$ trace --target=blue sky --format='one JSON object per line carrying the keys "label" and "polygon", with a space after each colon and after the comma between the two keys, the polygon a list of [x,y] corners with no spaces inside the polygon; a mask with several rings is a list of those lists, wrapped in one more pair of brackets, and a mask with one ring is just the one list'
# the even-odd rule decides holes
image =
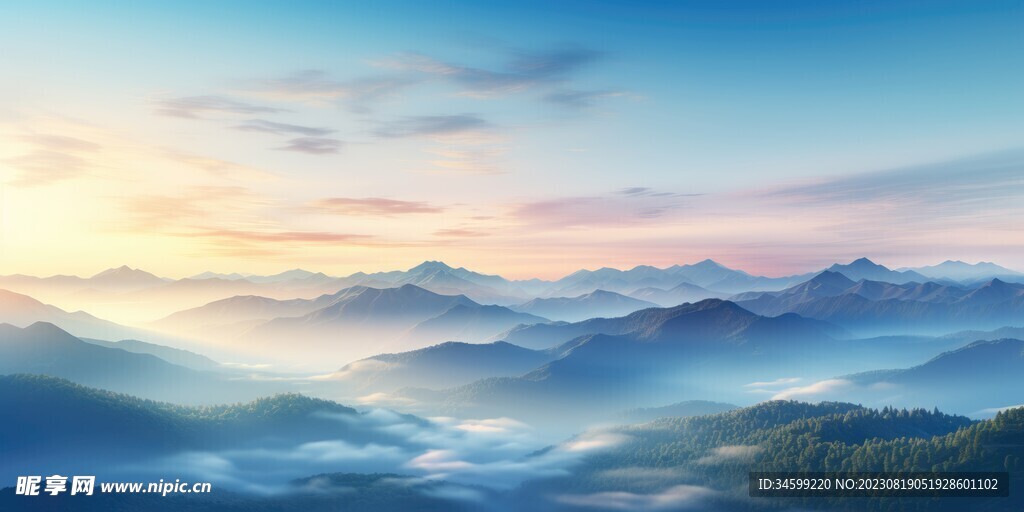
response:
{"label": "blue sky", "polygon": [[[0,6],[1,128],[10,145],[0,153],[4,199],[3,273],[83,271],[106,265],[112,254],[172,275],[213,267],[254,272],[300,265],[335,271],[401,266],[426,256],[518,275],[555,275],[579,266],[679,263],[708,256],[773,274],[866,254],[892,264],[932,263],[937,258],[996,259],[1018,265],[1021,236],[1007,223],[1020,181],[1001,173],[1000,195],[963,202],[956,193],[936,196],[956,201],[955,220],[936,207],[928,219],[861,194],[799,210],[776,202],[777,192],[936,165],[936,173],[911,171],[906,194],[941,186],[947,163],[1024,146],[1023,2],[924,2],[560,2],[216,2],[8,2]],[[77,269],[26,255],[79,247],[92,240]],[[868,242],[859,216],[889,210],[894,226]],[[43,198],[58,198],[81,213],[74,219],[39,209]],[[942,237],[946,220],[972,234],[957,245]],[[966,167],[959,172],[991,185],[986,176]],[[616,193],[637,186],[648,190],[641,194]],[[529,251],[511,261],[510,250]]]}

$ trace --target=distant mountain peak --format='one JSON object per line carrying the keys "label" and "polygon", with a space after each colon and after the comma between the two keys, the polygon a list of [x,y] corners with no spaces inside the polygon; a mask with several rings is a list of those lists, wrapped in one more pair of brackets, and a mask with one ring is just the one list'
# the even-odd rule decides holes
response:
{"label": "distant mountain peak", "polygon": [[128,284],[140,284],[157,283],[163,281],[160,277],[148,272],[130,267],[126,265],[105,270],[92,276],[90,279],[100,282],[105,282],[109,284],[117,283]]}
{"label": "distant mountain peak", "polygon": [[[416,285],[407,283],[397,288],[385,288],[381,290],[385,293],[393,293],[401,295],[410,295],[412,294],[434,296],[443,296],[443,294],[436,293]],[[457,297],[463,297],[460,293]]]}
{"label": "distant mountain peak", "polygon": [[37,321],[24,328],[25,331],[40,333],[58,333],[70,336],[67,332],[50,322],[42,321]]}
{"label": "distant mountain peak", "polygon": [[291,277],[306,277],[314,275],[314,272],[310,271],[300,268],[295,268],[280,273],[275,276],[284,277],[286,276]]}
{"label": "distant mountain peak", "polygon": [[122,266],[105,270],[92,276],[92,278],[96,278],[112,276],[127,275],[153,275],[139,269],[132,268],[127,265],[122,265]]}
{"label": "distant mountain peak", "polygon": [[856,283],[842,273],[826,269],[810,280],[811,282],[841,286],[851,286]]}
{"label": "distant mountain peak", "polygon": [[973,264],[958,260],[947,260],[941,263],[931,266],[927,266],[910,269],[930,278],[951,279],[957,281],[964,281],[979,282],[987,280],[993,277],[1013,277],[1022,276],[1020,272],[1003,267],[992,262],[983,261]]}
{"label": "distant mountain peak", "polygon": [[701,261],[692,265],[694,267],[709,267],[720,268],[725,269],[726,267],[715,261],[709,258]]}
{"label": "distant mountain peak", "polygon": [[676,308],[692,311],[723,310],[736,311],[751,315],[753,314],[733,302],[726,300],[714,298],[708,298],[695,303],[676,306]]}
{"label": "distant mountain peak", "polygon": [[215,279],[238,280],[243,279],[247,276],[239,273],[224,274],[211,271],[204,271],[204,272],[188,277],[188,279],[198,280],[209,279]]}
{"label": "distant mountain peak", "polygon": [[1011,289],[1015,289],[1015,287],[1009,283],[998,278],[992,278],[981,286],[978,288],[987,288],[997,290]]}
{"label": "distant mountain peak", "polygon": [[449,271],[454,270],[454,268],[441,261],[427,260],[412,268],[407,272],[433,271],[442,270]]}
{"label": "distant mountain peak", "polygon": [[839,267],[862,268],[869,268],[873,269],[878,268],[887,268],[882,265],[876,263],[866,257],[862,257],[857,259],[846,265],[833,265],[833,267]]}
{"label": "distant mountain peak", "polygon": [[864,279],[872,281],[881,281],[889,283],[900,284],[911,282],[927,282],[927,277],[912,270],[900,271],[891,270],[883,265],[878,264],[863,256],[845,265],[837,263],[830,266],[827,270],[840,273],[852,280],[857,281]]}
{"label": "distant mountain peak", "polygon": [[638,265],[634,267],[630,270],[651,270],[656,271],[661,270],[656,267],[649,265]]}
{"label": "distant mountain peak", "polygon": [[826,278],[843,277],[841,273],[831,270],[824,270],[812,279]]}

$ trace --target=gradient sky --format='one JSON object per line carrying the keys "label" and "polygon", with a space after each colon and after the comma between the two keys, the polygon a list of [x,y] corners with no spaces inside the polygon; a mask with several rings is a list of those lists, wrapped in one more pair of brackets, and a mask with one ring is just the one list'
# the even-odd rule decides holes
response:
{"label": "gradient sky", "polygon": [[498,2],[92,2],[14,2],[0,3],[0,274],[89,274],[124,263],[176,278],[206,270],[271,273],[298,266],[335,274],[409,267],[428,258],[512,277],[557,277],[581,267],[686,264],[706,257],[769,276],[804,271],[866,255],[891,267],[936,263],[946,259],[991,260],[1024,270],[1024,1],[732,2]]}

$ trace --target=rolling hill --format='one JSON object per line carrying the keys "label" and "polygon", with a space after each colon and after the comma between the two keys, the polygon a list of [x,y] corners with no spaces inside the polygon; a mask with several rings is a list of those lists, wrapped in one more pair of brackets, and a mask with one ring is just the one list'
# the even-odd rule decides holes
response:
{"label": "rolling hill", "polygon": [[911,268],[900,270],[912,270],[931,279],[944,279],[956,281],[963,283],[984,282],[996,278],[1009,281],[1020,282],[1024,274],[990,262],[982,262],[971,264],[961,261],[947,260],[939,264],[930,266]]}
{"label": "rolling hill", "polygon": [[629,296],[638,299],[653,302],[662,307],[669,307],[686,303],[691,303],[710,298],[716,298],[723,299],[728,297],[728,294],[712,291],[691,283],[680,283],[680,284],[667,290],[660,288],[652,287],[640,288],[630,293]]}
{"label": "rolling hill", "polygon": [[202,371],[221,369],[221,364],[205,356],[189,351],[146,342],[138,340],[131,340],[109,341],[84,338],[78,338],[87,343],[113,349],[118,349],[137,354],[149,354],[175,365]]}
{"label": "rolling hill", "polygon": [[548,319],[524,312],[517,312],[505,307],[493,305],[475,305],[456,304],[438,316],[420,322],[403,335],[403,341],[410,344],[426,344],[447,341],[457,341],[479,342],[519,325],[529,325],[549,322]]}
{"label": "rolling hill", "polygon": [[913,281],[900,284],[866,280],[854,282],[838,272],[825,271],[804,283],[778,292],[746,293],[731,297],[741,306],[762,315],[777,315],[792,313],[833,323],[864,335],[893,334],[941,334],[956,330],[991,329],[1003,326],[1020,324],[1024,318],[1024,285],[994,279],[973,288],[930,282],[919,283]]}
{"label": "rolling hill", "polygon": [[144,330],[127,327],[95,317],[83,311],[69,312],[52,305],[45,304],[31,297],[5,290],[0,290],[0,323],[5,323],[21,327],[25,327],[37,322],[45,322],[54,324],[76,335],[94,338],[111,339],[120,339],[136,337],[143,337],[147,334]]}
{"label": "rolling hill", "polygon": [[250,382],[232,379],[233,375],[209,371],[200,371],[171,363],[150,353],[131,351],[85,342],[52,324],[39,321],[23,329],[9,324],[0,324],[0,374],[36,374],[64,378],[80,384],[152,399],[195,404],[206,404],[245,399],[288,388],[280,383],[266,382]]}
{"label": "rolling hill", "polygon": [[1024,404],[1024,341],[1018,339],[976,340],[961,348],[943,353],[919,365],[905,369],[868,372],[836,378],[850,383],[849,388],[839,388],[834,393],[856,397],[862,401],[876,403],[883,400],[899,405],[913,404],[926,407],[935,407],[983,417],[985,411]]}
{"label": "rolling hill", "polygon": [[468,384],[479,379],[522,375],[555,359],[556,355],[553,351],[538,351],[527,349],[503,342],[476,344],[456,342],[448,342],[408,352],[393,354],[383,354],[351,363],[327,377],[333,381],[339,382],[348,389],[363,392],[392,392],[405,387],[441,389]]}
{"label": "rolling hill", "polygon": [[[604,418],[626,407],[652,407],[669,402],[710,396],[743,398],[742,386],[763,372],[805,372],[810,361],[824,361],[828,354],[851,354],[855,351],[831,336],[838,331],[831,325],[793,315],[772,318],[758,316],[727,301],[713,299],[674,308],[644,310],[616,319],[595,319],[575,324],[542,324],[512,331],[518,335],[507,337],[509,342],[541,336],[548,342],[570,335],[570,339],[550,351],[558,358],[522,376],[486,379],[433,394],[409,394],[423,400],[437,400],[442,414],[509,415],[539,422],[565,422],[577,426]],[[850,364],[851,359],[839,358],[834,364]],[[831,366],[818,364],[814,371],[821,371]]]}
{"label": "rolling hill", "polygon": [[[109,475],[112,468],[129,463],[143,463],[180,452],[231,449],[270,449],[329,439],[342,439],[354,445],[380,443],[409,444],[402,434],[391,434],[378,423],[350,408],[335,403],[294,394],[283,394],[242,403],[196,407],[181,406],[90,388],[57,378],[35,375],[0,375],[0,408],[6,411],[20,411],[0,424],[0,439],[18,441],[4,446],[6,456],[0,464],[0,475],[6,478],[16,473],[51,467],[99,470]],[[408,415],[403,421],[427,425],[423,420]]]}
{"label": "rolling hill", "polygon": [[771,498],[769,503],[749,499],[748,488],[749,472],[792,471],[896,472],[1010,471],[1012,488],[1023,480],[1024,408],[1004,412],[992,420],[977,422],[936,410],[883,408],[873,409],[845,403],[826,402],[815,404],[787,401],[771,401],[728,412],[698,417],[664,418],[645,424],[616,427],[593,431],[590,436],[621,440],[604,453],[587,460],[571,474],[527,483],[512,498],[526,508],[541,504],[539,496],[561,496],[564,503],[594,506],[612,501],[624,508],[702,510],[800,510],[825,508],[829,510],[862,511],[869,502],[880,510],[959,512],[963,510],[1015,510],[1023,501],[1021,496],[1011,492],[1011,498],[902,499]]}
{"label": "rolling hill", "polygon": [[511,343],[529,348],[544,349],[553,347],[577,337],[594,334],[629,335],[642,341],[681,341],[692,342],[703,341],[721,343],[741,343],[750,339],[777,336],[784,332],[789,336],[822,335],[826,337],[843,336],[842,330],[825,323],[804,319],[797,319],[795,315],[773,318],[763,317],[746,310],[731,302],[718,299],[709,299],[693,304],[685,304],[670,308],[650,308],[616,318],[598,318],[572,323],[552,323],[517,327],[497,337]]}
{"label": "rolling hill", "polygon": [[911,282],[925,282],[929,279],[913,270],[901,271],[895,271],[873,262],[867,258],[860,258],[848,264],[834,264],[826,270],[839,273],[854,281],[866,280],[886,282],[900,284]]}
{"label": "rolling hill", "polygon": [[638,310],[660,306],[654,303],[603,290],[596,290],[589,293],[573,297],[538,298],[513,307],[514,310],[560,321],[577,321],[601,317],[614,317],[623,316]]}
{"label": "rolling hill", "polygon": [[[407,283],[399,287],[379,289],[359,286],[340,291],[328,300],[328,305],[301,316],[276,318],[256,325],[239,338],[238,342],[285,360],[307,364],[312,356],[323,365],[332,360],[339,364],[385,352],[417,349],[441,341],[450,341],[461,333],[482,339],[489,331],[491,335],[510,325],[517,325],[523,321],[533,321],[534,317],[495,306],[482,306],[463,295],[441,295]],[[451,314],[444,315],[458,306]]]}

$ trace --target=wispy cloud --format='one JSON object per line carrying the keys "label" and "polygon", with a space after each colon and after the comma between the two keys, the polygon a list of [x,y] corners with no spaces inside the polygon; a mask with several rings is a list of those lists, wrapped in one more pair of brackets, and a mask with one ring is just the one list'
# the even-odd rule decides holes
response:
{"label": "wispy cloud", "polygon": [[348,80],[333,79],[326,71],[313,69],[300,71],[283,77],[259,81],[247,86],[246,90],[252,93],[286,101],[295,101],[320,106],[338,103],[345,105],[350,111],[361,113],[369,112],[376,102],[389,98],[401,90],[417,83],[412,77],[398,75],[362,77]]}
{"label": "wispy cloud", "polygon": [[[337,471],[338,464],[344,464],[350,471],[364,473],[379,472],[413,474],[417,476],[397,482],[414,486],[416,481],[436,481],[443,479],[457,486],[469,484],[494,489],[510,489],[529,479],[564,475],[584,458],[616,445],[629,438],[604,432],[586,432],[569,442],[552,446],[536,437],[537,433],[531,426],[509,418],[487,418],[471,419],[437,418],[430,421],[377,408],[358,414],[319,411],[310,414],[307,421],[312,425],[324,422],[337,422],[344,436],[293,443],[277,443],[272,446],[183,453],[169,457],[138,471],[144,474],[162,472],[172,467],[187,468],[190,477],[197,473],[212,477],[232,488],[278,488],[289,480],[315,473]],[[447,498],[476,499],[480,495],[461,493],[445,493]],[[379,397],[368,397],[363,403],[381,403]],[[319,487],[328,482],[314,482]]]}
{"label": "wispy cloud", "polygon": [[616,510],[673,510],[700,509],[703,502],[720,494],[706,487],[687,485],[677,485],[660,492],[648,494],[642,494],[622,491],[616,492],[603,492],[588,494],[564,494],[555,497],[555,501],[564,504],[581,507]]}
{"label": "wispy cloud", "polygon": [[[253,192],[247,187],[237,186],[193,186],[185,187],[176,194],[141,194],[118,198],[118,202],[123,216],[121,224],[136,232],[154,233],[163,231],[178,232],[201,228],[209,228],[212,222],[221,225],[237,225],[258,224],[260,220],[260,213],[272,204],[271,200]],[[211,216],[209,212],[217,212],[217,217]]]}
{"label": "wispy cloud", "polygon": [[240,186],[191,186],[174,195],[139,195],[121,199],[120,206],[125,220],[120,224],[132,232],[178,237],[199,243],[211,254],[223,255],[254,254],[271,255],[316,246],[328,247],[336,245],[375,247],[401,247],[403,242],[390,242],[369,234],[341,232],[291,229],[280,221],[269,221],[279,210],[287,208],[276,200]]}
{"label": "wispy cloud", "polygon": [[481,432],[501,434],[526,430],[531,428],[529,425],[511,418],[501,417],[503,418],[478,419],[471,419],[463,421],[456,425],[455,428],[470,432]]}
{"label": "wispy cloud", "polygon": [[212,95],[202,95],[160,99],[155,101],[155,111],[159,114],[174,117],[190,119],[198,119],[207,114],[254,114],[283,112],[282,109],[246,103],[222,96]]}
{"label": "wispy cloud", "polygon": [[269,172],[226,160],[168,149],[162,152],[161,156],[175,163],[202,170],[212,176],[235,182],[242,181],[246,182],[270,180],[276,177]]}
{"label": "wispy cloud", "polygon": [[48,184],[76,177],[85,174],[90,167],[89,156],[101,149],[100,145],[78,138],[60,135],[46,134],[21,136],[19,139],[29,144],[31,149],[25,154],[3,159],[3,163],[18,171],[10,183],[16,186],[35,186]]}
{"label": "wispy cloud", "polygon": [[751,463],[764,450],[760,447],[755,445],[727,445],[714,448],[711,453],[698,459],[695,463],[701,465],[717,465],[731,463]]}
{"label": "wispy cloud", "polygon": [[286,145],[281,147],[275,148],[280,150],[298,152],[316,155],[337,154],[344,146],[344,142],[338,139],[318,137],[299,137],[290,139]]}
{"label": "wispy cloud", "polygon": [[412,116],[388,123],[375,131],[376,136],[390,138],[426,136],[444,136],[469,132],[476,132],[490,129],[494,125],[474,114]]}
{"label": "wispy cloud", "polygon": [[569,452],[588,452],[602,450],[621,445],[631,438],[623,434],[607,431],[597,430],[595,431],[589,431],[579,435],[572,439],[561,444],[560,448]]}
{"label": "wispy cloud", "polygon": [[22,140],[28,142],[41,149],[52,151],[85,152],[93,152],[102,148],[99,144],[78,138],[69,136],[49,134],[37,134],[18,137]]}
{"label": "wispy cloud", "polygon": [[734,224],[751,226],[758,220],[799,224],[799,229],[775,230],[771,238],[755,234],[747,241],[760,244],[760,251],[780,261],[779,265],[795,269],[848,257],[869,243],[876,255],[897,261],[918,261],[939,253],[958,259],[1013,258],[1024,244],[1019,232],[1017,219],[1024,215],[1024,205],[1018,199],[1024,192],[1024,150],[1015,150],[910,167],[845,175],[723,194],[712,208],[722,217],[736,217]]}
{"label": "wispy cloud", "polygon": [[456,228],[450,228],[446,229],[441,229],[433,232],[433,235],[442,238],[467,238],[488,236],[488,233],[479,230]]}
{"label": "wispy cloud", "polygon": [[758,381],[744,384],[744,387],[749,388],[768,388],[788,385],[797,383],[802,379],[798,377],[789,377],[785,378],[781,378],[770,381]]}
{"label": "wispy cloud", "polygon": [[659,192],[643,187],[635,187],[604,196],[566,197],[527,202],[516,205],[512,208],[511,216],[519,222],[528,226],[555,228],[575,228],[632,225],[666,216],[671,212],[684,206],[687,195]]}
{"label": "wispy cloud", "polygon": [[1002,215],[1023,209],[1018,199],[1024,192],[1024,149],[989,154],[918,166],[840,176],[784,186],[770,190],[752,193],[764,201],[796,208],[842,211],[846,223],[856,223],[862,220],[877,228],[877,218],[884,217],[889,225],[903,229],[911,227],[948,230],[950,222],[959,219],[977,220],[981,216]]}
{"label": "wispy cloud", "polygon": [[772,397],[773,400],[787,400],[796,399],[803,400],[822,399],[822,396],[845,390],[853,386],[853,382],[843,379],[828,379],[805,386],[790,387],[779,392]]}
{"label": "wispy cloud", "polygon": [[670,192],[658,191],[648,187],[628,187],[615,191],[615,194],[620,195],[638,197],[644,196],[649,197],[693,197],[703,195],[701,194],[679,194]]}
{"label": "wispy cloud", "polygon": [[434,142],[435,146],[424,150],[433,157],[426,161],[428,167],[424,169],[415,169],[415,171],[436,174],[469,175],[482,175],[499,174],[503,172],[500,166],[500,159],[506,151],[504,137],[493,124],[477,115],[467,114],[416,116],[407,117],[382,124],[373,132],[379,137],[387,139],[420,138]]}
{"label": "wispy cloud", "polygon": [[357,397],[356,401],[361,404],[382,407],[400,407],[410,405],[413,401],[408,398],[382,392],[377,392],[367,395]]}
{"label": "wispy cloud", "polygon": [[541,50],[512,52],[505,64],[493,69],[456,64],[417,53],[402,54],[379,62],[381,66],[422,73],[448,81],[458,87],[460,94],[477,97],[485,97],[522,91],[540,85],[557,84],[570,78],[571,74],[601,57],[600,52],[577,46],[563,46]]}
{"label": "wispy cloud", "polygon": [[231,230],[225,229],[214,229],[210,230],[202,230],[188,234],[187,236],[205,237],[219,239],[226,239],[247,242],[316,243],[326,244],[347,243],[357,243],[366,242],[373,239],[373,235],[343,233],[308,231],[273,231],[269,230],[261,231]]}
{"label": "wispy cloud", "polygon": [[666,488],[685,479],[687,474],[684,468],[676,467],[647,467],[629,466],[599,471],[594,475],[595,479],[604,481],[612,485],[620,486],[624,484],[635,488]]}
{"label": "wispy cloud", "polygon": [[1001,412],[1013,409],[1024,408],[1024,404],[1020,404],[1016,405],[1006,406],[1001,407],[985,408],[971,413],[971,416],[976,417],[989,417]]}
{"label": "wispy cloud", "polygon": [[233,127],[234,129],[242,131],[266,133],[278,135],[297,134],[313,137],[329,135],[335,131],[333,129],[310,127],[276,122],[260,119],[251,119]]}
{"label": "wispy cloud", "polygon": [[4,159],[4,163],[20,172],[10,183],[16,186],[34,186],[47,184],[68,179],[81,175],[88,167],[87,161],[79,156],[61,152],[42,150],[35,150],[29,153],[15,157]]}
{"label": "wispy cloud", "polygon": [[558,90],[543,95],[542,99],[546,102],[567,108],[576,109],[583,109],[591,107],[599,100],[606,98],[616,97],[624,95],[623,91],[611,90],[581,91],[582,90]]}
{"label": "wispy cloud", "polygon": [[304,231],[290,230],[284,227],[273,226],[259,229],[237,229],[203,228],[187,229],[167,234],[174,236],[178,236],[200,244],[201,250],[196,251],[196,255],[229,257],[246,256],[261,256],[272,257],[306,253],[316,248],[347,247],[359,247],[394,248],[408,246],[412,243],[394,242],[383,240],[371,234],[322,231]]}
{"label": "wispy cloud", "polygon": [[428,161],[432,168],[429,172],[436,174],[467,175],[486,175],[501,174],[505,172],[501,166],[501,161],[507,150],[502,144],[500,140],[492,141],[485,137],[452,138],[442,146],[426,150],[434,157]]}
{"label": "wispy cloud", "polygon": [[336,197],[321,199],[314,201],[307,206],[317,212],[343,215],[390,216],[409,214],[438,213],[443,212],[445,208],[425,202],[415,201],[407,201],[375,197],[365,198],[355,198]]}

